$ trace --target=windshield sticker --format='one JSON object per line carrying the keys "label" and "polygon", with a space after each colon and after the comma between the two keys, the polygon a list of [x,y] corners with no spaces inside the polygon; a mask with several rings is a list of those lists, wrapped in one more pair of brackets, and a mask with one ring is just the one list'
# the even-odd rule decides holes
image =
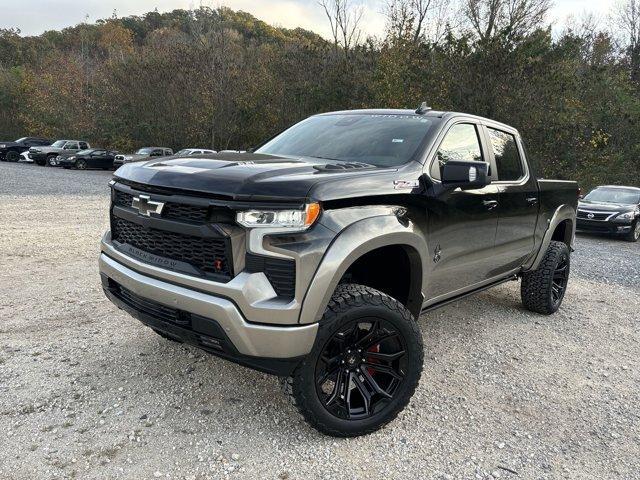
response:
{"label": "windshield sticker", "polygon": [[394,138],[393,140],[392,138],[392,143],[403,143],[404,141],[404,139],[400,139]]}

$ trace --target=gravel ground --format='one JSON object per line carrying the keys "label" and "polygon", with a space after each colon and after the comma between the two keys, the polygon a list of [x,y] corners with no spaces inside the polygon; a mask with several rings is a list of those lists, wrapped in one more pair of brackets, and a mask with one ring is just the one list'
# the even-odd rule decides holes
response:
{"label": "gravel ground", "polygon": [[570,286],[560,313],[547,318],[522,310],[517,282],[505,285],[423,316],[420,320],[426,351],[424,376],[409,407],[389,427],[366,437],[344,440],[325,437],[309,428],[282,396],[277,379],[164,340],[110,304],[103,296],[97,272],[98,241],[108,224],[108,172],[66,171],[23,164],[0,164],[0,478],[246,478],[255,479],[352,478],[425,478],[432,479],[517,478],[640,479],[640,342],[639,317],[640,245],[605,238],[578,236]]}

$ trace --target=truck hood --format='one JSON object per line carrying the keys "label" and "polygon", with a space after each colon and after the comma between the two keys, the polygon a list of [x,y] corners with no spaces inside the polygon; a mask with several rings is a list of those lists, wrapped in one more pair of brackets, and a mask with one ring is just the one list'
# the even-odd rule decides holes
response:
{"label": "truck hood", "polygon": [[605,203],[593,202],[582,200],[580,200],[578,204],[578,208],[589,210],[607,212],[626,212],[635,210],[637,207],[631,204]]}
{"label": "truck hood", "polygon": [[[393,181],[389,178],[398,170],[362,165],[356,166],[351,169],[331,168],[331,164],[340,166],[340,162],[312,158],[288,157],[250,153],[221,153],[189,158],[166,157],[148,161],[124,165],[115,172],[115,177],[131,182],[222,196],[234,200],[290,201],[323,200],[353,196],[365,191],[370,195],[381,194],[382,184],[393,193]],[[321,187],[330,184],[330,189]]]}

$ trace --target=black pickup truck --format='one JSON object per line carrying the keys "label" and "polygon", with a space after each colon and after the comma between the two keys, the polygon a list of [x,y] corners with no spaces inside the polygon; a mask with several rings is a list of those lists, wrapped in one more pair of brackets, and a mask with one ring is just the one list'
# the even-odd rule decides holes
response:
{"label": "black pickup truck", "polygon": [[221,153],[193,158],[169,157],[121,166],[111,183],[110,231],[102,239],[99,265],[103,288],[109,300],[166,338],[190,344],[237,363],[283,377],[288,396],[312,427],[333,436],[353,436],[372,432],[389,422],[406,406],[418,383],[423,365],[423,340],[417,321],[422,313],[507,281],[521,279],[521,298],[526,309],[548,315],[558,310],[567,288],[579,190],[576,182],[539,180],[527,160],[519,133],[513,127],[467,114],[434,111],[422,105],[418,110],[368,110],[328,113],[310,117],[269,140],[251,153]]}

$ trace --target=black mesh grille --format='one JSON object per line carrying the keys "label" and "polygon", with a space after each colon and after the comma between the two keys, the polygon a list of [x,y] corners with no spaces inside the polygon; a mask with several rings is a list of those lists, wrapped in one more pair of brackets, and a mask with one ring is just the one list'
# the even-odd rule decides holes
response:
{"label": "black mesh grille", "polygon": [[128,244],[141,250],[163,257],[187,263],[206,273],[231,277],[231,269],[229,263],[231,257],[228,253],[229,246],[227,238],[203,238],[150,228],[145,228],[135,223],[113,216],[112,221],[112,237],[115,241]]}
{"label": "black mesh grille", "polygon": [[119,190],[115,190],[115,196],[114,203],[117,205],[125,207],[132,207],[133,195]]}
{"label": "black mesh grille", "polygon": [[278,295],[287,298],[293,298],[295,295],[295,260],[271,258],[253,254],[247,254],[245,268],[248,273],[264,272],[269,281]]}

